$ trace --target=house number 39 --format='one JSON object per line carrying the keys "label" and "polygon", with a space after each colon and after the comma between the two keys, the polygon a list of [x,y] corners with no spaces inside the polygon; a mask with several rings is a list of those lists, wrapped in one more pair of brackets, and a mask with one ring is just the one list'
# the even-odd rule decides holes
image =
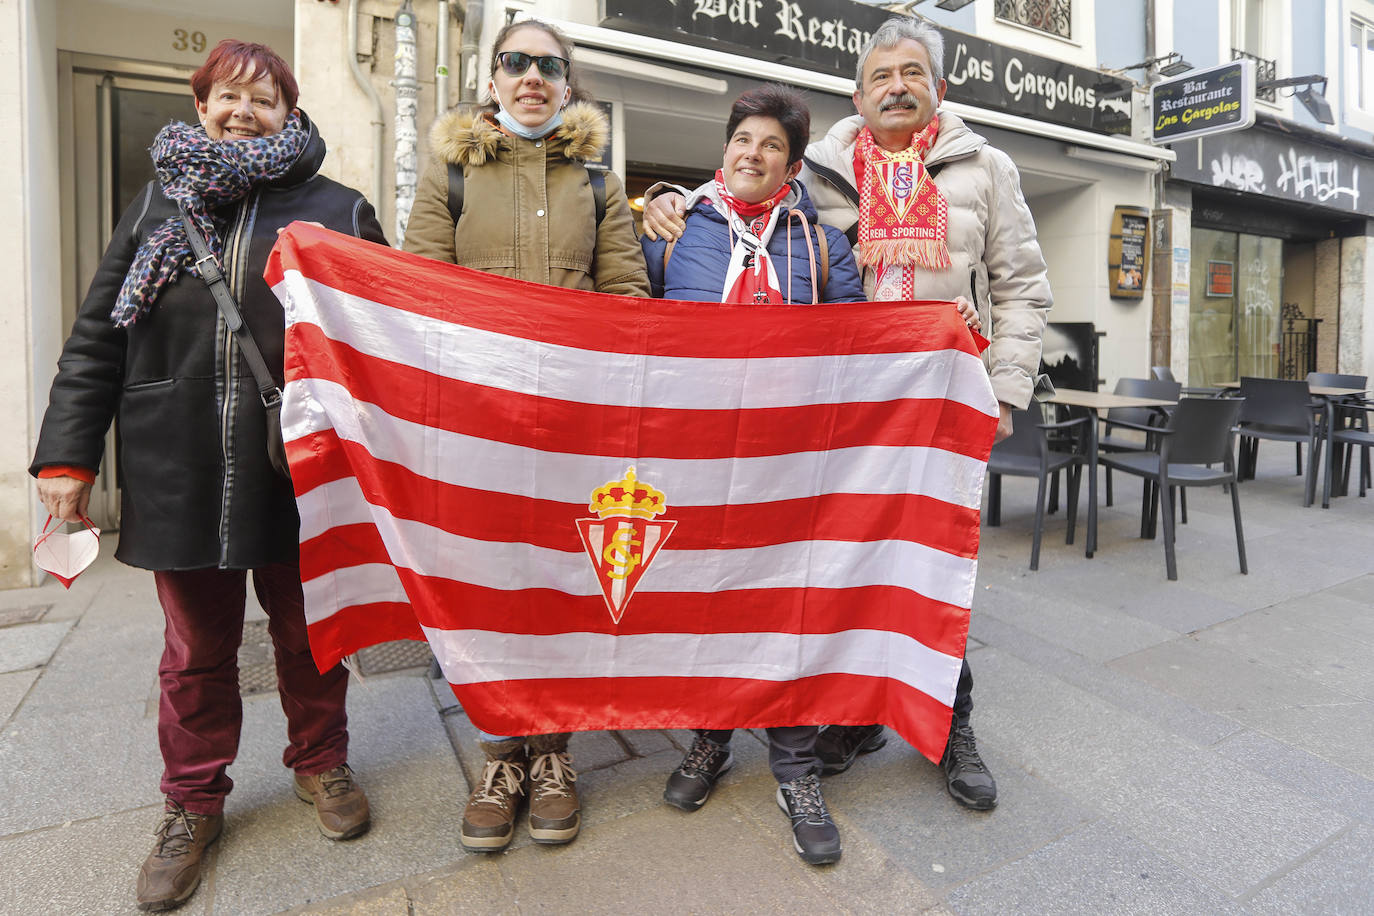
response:
{"label": "house number 39", "polygon": [[174,39],[172,45],[173,49],[179,51],[191,50],[197,53],[204,52],[206,45],[206,36],[201,30],[191,31],[179,28],[173,30]]}

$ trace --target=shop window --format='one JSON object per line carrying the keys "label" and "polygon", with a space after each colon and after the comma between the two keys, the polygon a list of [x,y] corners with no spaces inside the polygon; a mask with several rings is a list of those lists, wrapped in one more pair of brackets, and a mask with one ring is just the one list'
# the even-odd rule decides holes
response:
{"label": "shop window", "polygon": [[1278,375],[1283,264],[1283,243],[1281,239],[1193,227],[1193,239],[1189,345],[1190,363],[1189,382],[1195,385],[1213,385],[1236,380],[1243,376],[1274,377]]}
{"label": "shop window", "polygon": [[1068,39],[1072,37],[1072,7],[1071,0],[995,0],[994,8],[996,18],[1034,29],[1058,37]]}
{"label": "shop window", "polygon": [[1352,17],[1350,21],[1350,42],[1347,52],[1347,91],[1354,107],[1365,113],[1374,113],[1374,24],[1358,17]]}
{"label": "shop window", "polygon": [[[1247,59],[1254,61],[1257,83],[1275,79],[1277,74],[1277,54],[1273,51],[1274,39],[1268,20],[1267,3],[1263,0],[1231,0],[1232,28],[1232,60]],[[1273,88],[1256,91],[1256,97],[1272,103],[1276,101],[1276,92]]]}

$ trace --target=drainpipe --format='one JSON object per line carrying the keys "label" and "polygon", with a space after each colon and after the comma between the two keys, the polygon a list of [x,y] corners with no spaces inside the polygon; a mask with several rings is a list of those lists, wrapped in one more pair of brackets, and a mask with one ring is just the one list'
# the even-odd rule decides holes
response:
{"label": "drainpipe", "polygon": [[395,32],[394,87],[396,99],[394,160],[395,164],[395,240],[398,247],[403,245],[406,227],[415,196],[417,180],[417,145],[418,141],[417,118],[419,85],[416,76],[416,19],[410,0],[404,0],[395,17]]}
{"label": "drainpipe", "polygon": [[451,22],[449,0],[438,0],[437,13],[436,63],[435,74],[436,106],[436,117],[445,114],[448,108],[449,86],[450,32]]}
{"label": "drainpipe", "polygon": [[383,194],[384,184],[382,159],[384,136],[383,106],[380,97],[368,78],[362,71],[358,62],[357,20],[359,0],[349,0],[347,19],[348,40],[346,53],[347,63],[355,81],[363,90],[371,103],[372,111],[371,123],[373,130],[373,173],[372,192],[368,197],[375,207],[380,207]]}
{"label": "drainpipe", "polygon": [[479,41],[481,36],[484,13],[484,0],[468,0],[464,24],[460,53],[460,103],[476,103],[478,98],[479,77],[478,66]]}

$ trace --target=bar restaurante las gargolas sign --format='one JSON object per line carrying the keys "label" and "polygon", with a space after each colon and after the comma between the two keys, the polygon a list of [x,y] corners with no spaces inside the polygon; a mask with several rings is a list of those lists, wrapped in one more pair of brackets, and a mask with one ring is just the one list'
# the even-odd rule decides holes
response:
{"label": "bar restaurante las gargolas sign", "polygon": [[[604,0],[603,26],[734,53],[844,77],[852,77],[862,45],[891,14],[883,9],[847,0]],[[1107,134],[1129,134],[1132,81],[1035,55],[949,29],[941,29],[945,38],[946,100]]]}
{"label": "bar restaurante las gargolas sign", "polygon": [[1239,60],[1205,70],[1191,72],[1177,78],[1157,83],[1151,88],[1149,106],[1151,120],[1150,137],[1156,143],[1169,143],[1189,138],[1247,128],[1254,124],[1254,64],[1247,60]]}

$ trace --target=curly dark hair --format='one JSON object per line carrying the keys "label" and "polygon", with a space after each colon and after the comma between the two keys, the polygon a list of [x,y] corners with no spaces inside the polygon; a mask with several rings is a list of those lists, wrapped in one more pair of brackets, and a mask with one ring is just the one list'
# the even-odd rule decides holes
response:
{"label": "curly dark hair", "polygon": [[785,132],[788,143],[788,165],[801,159],[810,137],[810,114],[802,92],[781,84],[771,83],[743,93],[733,103],[726,129],[726,139],[728,143],[742,121],[753,116],[772,118],[779,122]]}

